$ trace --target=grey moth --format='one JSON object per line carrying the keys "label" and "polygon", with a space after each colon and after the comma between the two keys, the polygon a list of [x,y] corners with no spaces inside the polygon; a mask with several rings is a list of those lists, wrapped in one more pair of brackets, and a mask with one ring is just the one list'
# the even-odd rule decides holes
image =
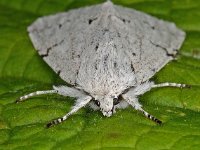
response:
{"label": "grey moth", "polygon": [[68,113],[63,116],[48,123],[46,127],[49,127],[62,122],[81,108],[87,105],[96,110],[100,110],[104,116],[110,117],[119,109],[125,108],[130,105],[135,109],[142,112],[148,118],[160,124],[162,122],[144,110],[138,100],[138,96],[143,94],[153,88],[169,86],[178,87],[185,87],[185,84],[167,83],[156,84],[149,79],[154,75],[170,61],[174,59],[177,52],[185,38],[185,33],[176,27],[174,23],[161,20],[139,11],[121,6],[115,5],[110,1],[103,2],[105,3],[72,10],[65,12],[39,18],[32,24],[28,28],[29,35],[34,47],[43,59],[62,79],[73,86],[69,87],[64,85],[58,86],[53,86],[53,90],[39,91],[20,97],[16,102],[21,102],[33,96],[44,94],[56,93],[60,95],[73,97],[77,98],[75,104]]}

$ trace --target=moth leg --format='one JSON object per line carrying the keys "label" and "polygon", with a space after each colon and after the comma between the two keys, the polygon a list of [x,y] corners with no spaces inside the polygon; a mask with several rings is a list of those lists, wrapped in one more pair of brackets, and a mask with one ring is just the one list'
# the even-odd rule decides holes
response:
{"label": "moth leg", "polygon": [[74,88],[69,87],[65,86],[53,86],[53,90],[39,91],[34,92],[23,96],[16,100],[16,104],[17,103],[21,102],[29,98],[34,96],[48,94],[52,94],[56,93],[60,95],[65,96],[76,97],[76,98],[85,96],[85,94],[81,91]]}
{"label": "moth leg", "polygon": [[46,125],[48,128],[52,126],[60,123],[64,121],[71,115],[76,112],[83,107],[89,103],[92,98],[91,96],[84,96],[84,97],[77,99],[76,104],[72,107],[71,111],[62,117],[61,117],[50,122]]}
{"label": "moth leg", "polygon": [[50,94],[57,93],[57,90],[48,90],[44,91],[38,91],[31,93],[28,94],[20,97],[20,98],[16,100],[16,104],[17,103],[24,101],[29,98],[35,96],[39,95]]}
{"label": "moth leg", "polygon": [[134,93],[134,94],[136,97],[145,93],[148,91],[149,91],[153,88],[164,87],[176,87],[180,88],[189,87],[191,86],[185,84],[171,83],[165,82],[167,83],[155,84],[154,82],[150,82],[148,81],[146,82],[145,82],[142,84],[130,89],[128,92],[130,93]]}
{"label": "moth leg", "polygon": [[174,83],[170,83],[166,82],[167,83],[156,84],[152,85],[152,88],[163,87],[176,87],[180,88],[189,87],[189,85],[183,84]]}
{"label": "moth leg", "polygon": [[146,117],[155,122],[159,124],[160,124],[163,122],[161,121],[155,117],[144,110],[143,110],[142,106],[139,102],[137,96],[141,95],[145,93],[151,89],[154,84],[153,82],[146,82],[142,84],[137,86],[138,87],[134,87],[130,89],[129,90],[129,91],[124,94],[122,94],[123,99],[129,104],[137,110],[141,111],[145,116]]}
{"label": "moth leg", "polygon": [[144,116],[153,121],[157,123],[158,124],[162,124],[162,121],[161,121],[152,115],[145,111],[142,107],[142,105],[141,105],[136,97],[131,97],[131,95],[130,95],[126,93],[127,94],[123,94],[122,96],[127,103],[131,105],[131,106],[137,110],[138,110],[144,114]]}
{"label": "moth leg", "polygon": [[162,121],[158,119],[144,110],[141,108],[137,109],[142,112],[145,116],[146,117],[155,122],[158,124],[162,124]]}

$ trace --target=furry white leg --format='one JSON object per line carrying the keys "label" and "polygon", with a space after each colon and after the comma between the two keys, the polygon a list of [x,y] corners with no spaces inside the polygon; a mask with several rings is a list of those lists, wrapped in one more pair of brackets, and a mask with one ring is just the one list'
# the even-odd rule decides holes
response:
{"label": "furry white leg", "polygon": [[72,87],[62,86],[53,86],[53,90],[41,91],[37,91],[23,96],[19,98],[16,102],[21,102],[31,97],[39,95],[48,94],[56,93],[60,95],[65,96],[76,97],[77,99],[76,104],[73,106],[71,111],[62,117],[58,119],[54,120],[47,124],[47,127],[50,127],[57,124],[62,122],[67,119],[70,115],[76,112],[81,108],[85,106],[85,105],[89,103],[92,98],[92,97],[87,95],[82,91],[76,89]]}
{"label": "furry white leg", "polygon": [[123,95],[122,95],[125,101],[127,101],[131,106],[137,110],[141,111],[144,115],[144,116],[157,123],[158,124],[162,124],[162,121],[161,121],[152,115],[147,112],[143,109],[142,110],[142,105],[139,103],[137,98],[135,97],[128,97],[130,96],[125,94]]}
{"label": "furry white leg", "polygon": [[60,123],[64,121],[71,115],[76,112],[80,109],[86,105],[91,101],[92,97],[90,96],[87,96],[77,99],[76,104],[72,107],[71,111],[62,117],[54,120],[48,123],[47,126],[48,128],[52,126]]}
{"label": "furry white leg", "polygon": [[141,111],[146,117],[154,121],[159,124],[163,123],[162,122],[144,110],[143,110],[141,105],[138,101],[137,96],[141,95],[145,93],[153,88],[164,87],[176,87],[181,88],[186,87],[190,87],[190,86],[185,84],[171,83],[167,83],[155,84],[152,82],[146,82],[138,86],[134,87],[130,89],[129,90],[128,92],[122,95],[122,96],[124,99],[126,101],[137,110]]}
{"label": "furry white leg", "polygon": [[180,88],[187,87],[191,87],[188,85],[184,84],[172,83],[168,83],[154,84],[154,82],[146,82],[142,84],[132,88],[131,87],[127,93],[129,93],[129,95],[131,94],[133,96],[138,96],[143,94],[147,92],[148,90],[149,92],[152,88],[165,87],[176,87]]}
{"label": "furry white leg", "polygon": [[161,121],[153,116],[154,115],[149,114],[149,113],[142,109],[142,105],[139,102],[137,96],[141,95],[150,90],[154,84],[153,82],[146,82],[136,87],[131,88],[127,93],[123,94],[122,95],[123,99],[129,104],[137,110],[141,111],[145,116],[146,117],[155,122],[159,124],[160,124],[163,122]]}
{"label": "furry white leg", "polygon": [[34,96],[46,94],[50,94],[57,93],[57,90],[47,90],[45,91],[37,91],[26,95],[22,96],[18,99],[17,98],[16,103],[22,102],[23,101],[29,98]]}
{"label": "furry white leg", "polygon": [[17,103],[21,102],[31,97],[39,95],[50,94],[56,93],[60,95],[65,96],[75,97],[77,98],[85,96],[85,94],[81,91],[74,88],[69,87],[65,86],[53,86],[53,90],[39,91],[34,92],[23,96],[16,100],[16,104]]}
{"label": "furry white leg", "polygon": [[162,121],[158,119],[144,110],[141,108],[137,109],[142,112],[145,116],[146,117],[155,122],[158,124],[162,124]]}

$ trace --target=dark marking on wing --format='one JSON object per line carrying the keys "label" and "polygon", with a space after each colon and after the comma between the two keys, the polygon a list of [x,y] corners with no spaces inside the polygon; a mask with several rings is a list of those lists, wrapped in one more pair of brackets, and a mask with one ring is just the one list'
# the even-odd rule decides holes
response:
{"label": "dark marking on wing", "polygon": [[147,24],[152,30],[155,30],[155,26],[150,25],[147,21],[143,21],[143,23]]}
{"label": "dark marking on wing", "polygon": [[59,30],[62,26],[62,24],[59,24],[58,28],[59,26]]}
{"label": "dark marking on wing", "polygon": [[40,56],[43,58],[43,57],[47,57],[48,56],[50,51],[52,48],[53,47],[49,47],[48,49],[47,47],[47,53]]}
{"label": "dark marking on wing", "polygon": [[47,51],[46,54],[42,54],[41,57],[43,58],[48,56],[50,51],[52,50],[52,48],[56,47],[64,42],[64,38],[61,42],[55,44],[48,48],[47,47]]}
{"label": "dark marking on wing", "polygon": [[61,71],[61,70],[60,69],[57,73],[60,77]]}
{"label": "dark marking on wing", "polygon": [[105,35],[105,33],[109,31],[109,29],[105,28],[103,31],[103,35]]}
{"label": "dark marking on wing", "polygon": [[115,61],[114,63],[114,68],[118,67],[117,66],[117,63]]}
{"label": "dark marking on wing", "polygon": [[95,68],[97,71],[98,67],[97,69],[97,64],[95,64]]}
{"label": "dark marking on wing", "polygon": [[177,51],[178,50],[174,49],[176,52],[175,54],[171,53],[168,52],[166,48],[161,46],[161,45],[156,44],[151,41],[150,42],[150,43],[157,47],[158,47],[165,51],[166,55],[170,57],[173,57],[173,59],[176,55]]}
{"label": "dark marking on wing", "polygon": [[99,45],[99,43],[97,43],[96,47],[95,45],[95,49],[97,52]]}
{"label": "dark marking on wing", "polygon": [[116,16],[118,18],[124,23],[130,23],[131,21],[127,19]]}
{"label": "dark marking on wing", "polygon": [[89,25],[98,18],[92,18],[94,19],[89,19],[88,22]]}
{"label": "dark marking on wing", "polygon": [[152,70],[152,72],[156,72],[156,69],[154,68],[150,70]]}
{"label": "dark marking on wing", "polygon": [[135,70],[133,64],[131,62],[131,69],[135,74]]}

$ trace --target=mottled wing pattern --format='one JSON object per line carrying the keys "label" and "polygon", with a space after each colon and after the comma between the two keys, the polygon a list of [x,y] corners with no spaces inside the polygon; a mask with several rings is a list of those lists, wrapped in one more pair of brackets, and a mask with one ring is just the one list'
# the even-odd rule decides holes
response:
{"label": "mottled wing pattern", "polygon": [[114,5],[111,3],[104,3],[106,4],[72,10],[66,13],[60,13],[56,15],[44,17],[40,18],[31,25],[28,29],[30,36],[34,46],[38,51],[38,52],[54,71],[59,74],[62,79],[71,84],[75,84],[77,80],[81,86],[89,87],[90,89],[99,88],[105,89],[101,85],[107,87],[111,86],[117,88],[121,87],[123,83],[125,87],[132,86],[146,81],[150,78],[171,60],[172,60],[180,47],[185,37],[185,33],[179,29],[172,23],[166,22],[138,11]]}
{"label": "mottled wing pattern", "polygon": [[138,84],[144,82],[150,78],[171,60],[172,60],[180,47],[185,38],[185,33],[176,27],[174,23],[171,23],[166,21],[160,20],[156,18],[141,12],[131,9],[126,8],[119,6],[114,6],[117,13],[118,18],[119,18],[123,21],[125,26],[124,25],[122,29],[122,25],[118,26],[119,31],[124,35],[125,40],[121,39],[127,47],[125,50],[130,57],[132,61],[133,68],[134,68]]}
{"label": "mottled wing pattern", "polygon": [[88,24],[90,24],[93,19],[95,19],[96,15],[99,14],[100,9],[100,5],[96,5],[92,7],[87,7],[69,11],[65,13],[59,13],[57,14],[39,18],[30,26],[28,28],[29,35],[33,44],[35,48],[45,61],[62,79],[71,84],[74,85],[76,79],[80,64],[80,57],[82,53],[85,49],[84,50],[85,44],[85,38],[87,34],[85,28],[88,28]]}

